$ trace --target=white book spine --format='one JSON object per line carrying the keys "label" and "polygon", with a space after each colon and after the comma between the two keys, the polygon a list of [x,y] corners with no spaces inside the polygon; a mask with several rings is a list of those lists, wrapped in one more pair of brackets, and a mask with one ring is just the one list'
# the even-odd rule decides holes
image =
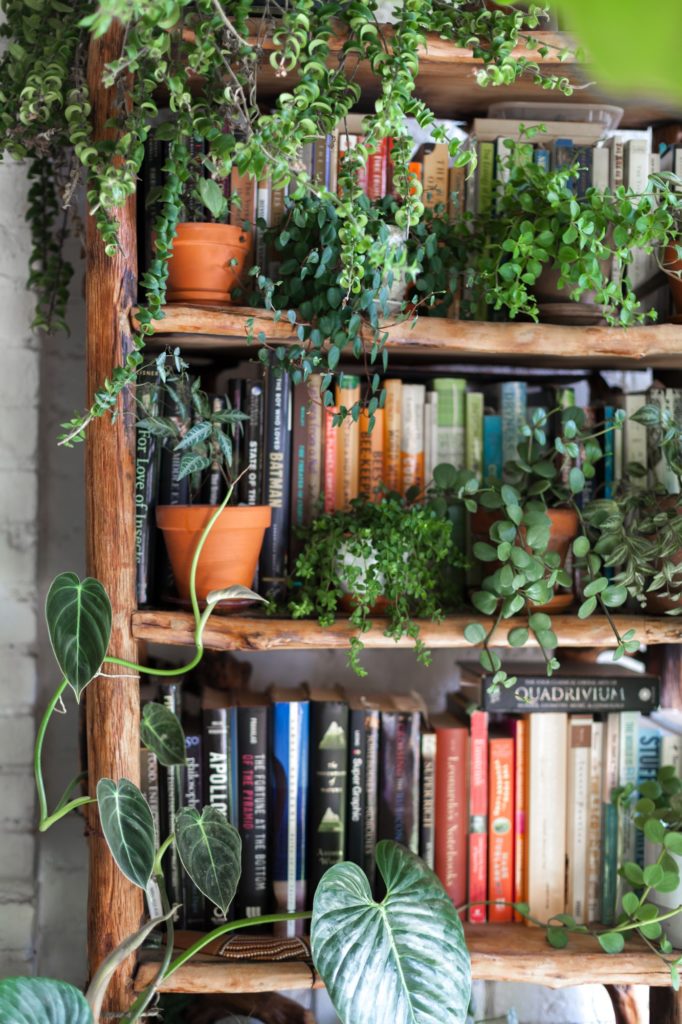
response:
{"label": "white book spine", "polygon": [[436,449],[437,409],[437,396],[435,392],[429,391],[426,395],[424,410],[424,440],[425,462],[425,480],[427,486],[431,483],[436,462]]}
{"label": "white book spine", "polygon": [[[621,719],[619,753],[619,786],[637,785],[638,757],[638,732],[640,712],[620,712]],[[622,810],[619,813],[618,846],[618,864],[635,859],[635,827],[629,815]],[[626,884],[623,878],[619,876],[617,882],[617,909],[620,913],[622,898]]]}
{"label": "white book spine", "polygon": [[[623,459],[625,471],[631,463],[637,463],[646,470],[647,466],[647,428],[642,424],[632,421],[631,417],[646,403],[646,396],[642,394],[624,395],[624,409],[627,417],[624,426],[624,450]],[[646,475],[639,477],[631,477],[632,485],[639,488],[646,488]]]}
{"label": "white book spine", "polygon": [[[269,181],[258,182],[256,204],[256,216],[257,220],[263,220],[266,225],[269,224],[270,212],[270,200],[271,190]],[[264,232],[261,228],[256,228],[256,252],[255,252],[256,264],[260,269],[260,273],[267,273],[267,251]]]}
{"label": "white book spine", "polygon": [[482,477],[483,467],[483,431],[484,397],[481,392],[467,392],[466,397],[466,469],[474,473],[480,481]]}
{"label": "white book spine", "polygon": [[567,818],[567,910],[579,924],[585,923],[587,919],[589,809],[591,784],[591,771],[590,764],[592,741],[592,716],[576,716],[569,718]]}
{"label": "white book spine", "polygon": [[403,408],[402,419],[401,450],[403,454],[415,457],[424,452],[424,424],[425,386],[417,384],[403,384],[402,393]]}
{"label": "white book spine", "polygon": [[619,785],[619,758],[620,736],[620,712],[612,712],[607,715],[604,737],[603,776],[602,801],[610,804],[612,790]]}
{"label": "white book spine", "polygon": [[650,164],[650,150],[648,142],[644,139],[631,139],[625,143],[624,158],[624,185],[638,196],[645,191],[648,179]]}
{"label": "white book spine", "polygon": [[561,713],[547,713],[540,715],[529,715],[529,769],[527,871],[528,885],[528,900],[531,912],[536,917],[545,919],[565,911],[566,805],[568,715]]}
{"label": "white book spine", "polygon": [[610,154],[608,148],[598,146],[593,149],[592,182],[595,189],[602,192],[609,188],[610,180]]}
{"label": "white book spine", "polygon": [[662,736],[661,745],[661,766],[674,766],[678,772],[682,771],[682,736],[670,732],[664,731]]}
{"label": "white book spine", "polygon": [[587,922],[599,921],[600,910],[602,855],[602,825],[603,809],[601,789],[602,781],[604,734],[605,730],[604,723],[595,721],[592,724],[592,742],[590,756],[590,780],[588,842],[587,906]]}

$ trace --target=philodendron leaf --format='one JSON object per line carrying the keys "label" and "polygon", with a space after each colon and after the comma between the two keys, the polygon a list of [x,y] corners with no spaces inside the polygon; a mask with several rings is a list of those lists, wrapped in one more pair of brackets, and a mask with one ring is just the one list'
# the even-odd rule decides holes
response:
{"label": "philodendron leaf", "polygon": [[150,702],[144,706],[140,727],[141,740],[146,748],[156,754],[159,761],[165,767],[186,764],[186,753],[185,736],[180,722],[176,715],[164,704]]}
{"label": "philodendron leaf", "polygon": [[89,1006],[81,992],[71,984],[56,980],[44,978],[8,978],[0,981],[0,1024],[93,1024],[94,1019]]}
{"label": "philodendron leaf", "polygon": [[76,574],[67,572],[59,575],[53,580],[46,598],[45,612],[50,639],[55,657],[63,674],[73,689],[79,701],[83,690],[101,668],[110,640],[112,617],[111,604],[106,590],[98,580],[86,577],[82,582]]}
{"label": "philodendron leaf", "polygon": [[152,874],[156,845],[154,824],[150,808],[139,788],[127,779],[122,779],[117,783],[110,779],[103,778],[97,783],[97,800],[103,832],[111,853],[119,868],[128,879],[144,890]]}
{"label": "philodendron leaf", "polygon": [[175,832],[177,848],[184,869],[199,890],[206,895],[225,915],[233,899],[241,872],[241,839],[238,830],[228,822],[224,814],[215,808],[205,807],[201,814],[195,809],[182,809],[176,817]]}
{"label": "philodendron leaf", "polygon": [[241,585],[233,585],[229,587],[209,592],[206,599],[207,604],[211,605],[222,601],[239,600],[253,600],[267,603],[267,599],[245,586]]}
{"label": "philodendron leaf", "polygon": [[376,847],[377,866],[385,882],[387,893],[381,904],[374,901],[365,873],[353,863],[337,864],[326,872],[315,893],[311,931],[312,958],[343,1024],[462,1024],[466,1020],[471,986],[470,961],[459,916],[438,878],[418,857],[396,842],[383,840]]}

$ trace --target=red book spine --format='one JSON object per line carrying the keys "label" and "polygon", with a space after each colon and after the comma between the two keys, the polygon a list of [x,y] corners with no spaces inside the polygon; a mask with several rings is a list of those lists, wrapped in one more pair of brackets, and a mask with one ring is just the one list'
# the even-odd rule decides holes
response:
{"label": "red book spine", "polygon": [[469,907],[468,918],[471,923],[485,923],[487,918],[485,902],[487,898],[487,827],[488,801],[488,712],[474,711],[471,716],[469,817],[469,874],[468,901],[479,905]]}
{"label": "red book spine", "polygon": [[436,744],[435,777],[435,871],[455,906],[466,904],[467,896],[467,779],[468,731],[465,725],[440,728],[435,724]]}
{"label": "red book spine", "polygon": [[488,834],[489,856],[489,901],[489,922],[511,922],[513,915],[512,905],[514,886],[514,740],[510,738],[496,738],[489,741],[489,827]]}
{"label": "red book spine", "polygon": [[333,417],[336,411],[336,407],[327,407],[325,411],[324,456],[324,512],[333,512],[336,508],[336,476],[337,444],[338,430],[333,425]]}
{"label": "red book spine", "polygon": [[[528,747],[528,720],[523,716],[513,722],[513,731],[515,747],[514,757],[515,771],[514,814],[514,902],[525,902],[527,897],[526,874],[526,818]],[[514,910],[514,921],[523,921],[523,916]]]}
{"label": "red book spine", "polygon": [[387,194],[386,189],[388,140],[384,138],[379,141],[376,152],[369,155],[367,163],[367,194],[370,200],[380,200]]}

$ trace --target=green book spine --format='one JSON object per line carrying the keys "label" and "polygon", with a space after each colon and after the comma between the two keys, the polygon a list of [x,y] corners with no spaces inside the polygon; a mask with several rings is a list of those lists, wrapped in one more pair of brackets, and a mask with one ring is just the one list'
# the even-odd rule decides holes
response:
{"label": "green book spine", "polygon": [[460,469],[465,466],[466,448],[465,426],[466,418],[465,396],[466,392],[466,380],[462,378],[437,378],[432,381],[432,386],[437,396],[435,460],[434,465],[446,463]]}
{"label": "green book spine", "polygon": [[492,209],[493,199],[493,187],[495,152],[495,144],[491,142],[479,142],[478,147],[478,178],[477,209],[478,213],[487,213]]}
{"label": "green book spine", "polygon": [[617,885],[618,837],[618,810],[612,803],[604,804],[604,811],[602,825],[602,848],[603,852],[601,898],[601,923],[607,926],[613,925],[615,921],[616,891]]}
{"label": "green book spine", "polygon": [[472,471],[480,481],[483,471],[483,431],[484,397],[481,392],[467,392],[466,397],[466,469]]}

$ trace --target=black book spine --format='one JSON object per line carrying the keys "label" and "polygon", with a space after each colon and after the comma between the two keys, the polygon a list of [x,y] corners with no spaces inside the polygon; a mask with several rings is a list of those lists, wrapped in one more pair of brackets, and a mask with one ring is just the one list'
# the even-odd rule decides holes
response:
{"label": "black book spine", "polygon": [[[204,805],[219,809],[233,824],[235,819],[234,809],[231,799],[231,746],[230,709],[218,708],[203,710],[204,788]],[[209,921],[211,925],[219,924],[224,920],[216,907],[208,906]]]}
{"label": "black book spine", "polygon": [[141,278],[149,270],[153,257],[153,229],[158,193],[164,183],[164,166],[167,155],[167,143],[151,137],[145,142],[145,154],[140,181],[140,194],[137,207],[138,250]]}
{"label": "black book spine", "polygon": [[272,510],[272,523],[266,532],[260,562],[260,575],[261,591],[264,596],[275,601],[283,598],[286,587],[290,518],[291,463],[291,388],[289,375],[268,369],[265,429],[264,501]]}
{"label": "black book spine", "polygon": [[424,861],[432,871],[435,867],[435,776],[436,734],[432,732],[423,732],[421,739],[421,791],[420,824],[419,854]]}
{"label": "black book spine", "polygon": [[[202,488],[202,499],[206,504],[216,506],[221,502],[225,495],[226,483],[219,466],[214,463],[208,472]],[[226,409],[227,405],[225,397],[220,395],[214,395],[210,397],[212,412],[220,412]]]}
{"label": "black book spine", "polygon": [[257,917],[268,912],[270,885],[268,843],[268,706],[240,707],[236,709],[237,727],[237,789],[239,829],[242,841],[242,872],[236,897],[236,917]]}
{"label": "black book spine", "polygon": [[[234,434],[233,443],[233,451],[231,473],[231,478],[236,479],[241,471],[242,459],[242,440],[244,431],[243,420],[237,424]],[[244,381],[238,378],[228,380],[228,400],[231,409],[240,412],[244,412]]]}
{"label": "black book spine", "polygon": [[365,780],[367,760],[367,750],[366,713],[364,709],[351,709],[349,713],[349,762],[348,785],[347,830],[347,859],[361,867],[364,867],[364,835],[366,796]]}
{"label": "black book spine", "polygon": [[415,713],[390,712],[382,713],[381,734],[381,771],[379,801],[379,838],[396,840],[418,854],[419,848],[420,741],[419,715]]}
{"label": "black book spine", "polygon": [[[155,513],[159,476],[160,448],[155,437],[148,431],[138,427],[136,431],[135,474],[135,526],[137,603],[141,607],[156,601],[155,584],[155,557],[159,540],[155,523]],[[158,393],[159,377],[155,367],[143,367],[138,373],[136,388],[136,398],[144,410],[143,414],[158,415],[159,409]]]}
{"label": "black book spine", "polygon": [[[163,446],[160,457],[158,500],[158,505],[185,505],[189,503],[190,495],[190,483],[189,476],[179,480],[179,472],[182,453]],[[161,594],[174,591],[174,581],[169,559],[161,537],[158,538],[161,545],[157,578]],[[173,418],[179,423],[185,421],[175,400],[170,393],[166,393],[163,412],[164,416]],[[189,395],[186,401],[189,407]]]}
{"label": "black book spine", "polygon": [[[186,765],[179,769],[179,806],[184,809],[192,809],[201,813],[203,789],[202,782],[203,769],[202,752],[202,735],[198,729],[192,728],[185,731],[186,749]],[[182,908],[181,915],[182,928],[203,930],[206,920],[206,901],[204,896],[183,870],[182,875]]]}
{"label": "black book spine", "polygon": [[[140,789],[149,805],[153,818],[156,847],[160,845],[162,832],[161,811],[161,791],[160,768],[158,760],[154,752],[142,747],[140,754]],[[163,912],[163,908],[160,889],[153,875],[146,889],[146,897],[150,917],[160,916]],[[152,946],[160,946],[160,936],[155,930],[145,944]]]}
{"label": "black book spine", "polygon": [[243,445],[243,466],[249,466],[249,470],[242,479],[240,497],[242,502],[251,506],[261,505],[263,501],[263,465],[264,395],[265,390],[263,380],[247,379],[245,383],[244,396],[244,412],[249,418],[244,422]]}
{"label": "black book spine", "polygon": [[310,781],[308,827],[308,899],[312,900],[316,887],[327,869],[345,859],[345,826],[347,791],[348,739],[348,707],[342,701],[312,701],[310,705],[309,777]]}
{"label": "black book spine", "polygon": [[[183,770],[181,766],[162,767],[160,771],[161,785],[161,816],[164,838],[174,833],[177,813],[180,808],[180,774]],[[182,903],[181,869],[176,843],[172,843],[164,857],[164,873],[169,901],[171,903]],[[178,717],[180,717],[181,701],[180,683],[160,683],[160,691],[162,703]]]}
{"label": "black book spine", "polygon": [[380,712],[376,710],[366,712],[365,730],[366,746],[365,788],[364,827],[363,831],[364,841],[364,870],[374,892],[376,883],[376,856],[375,851],[378,838],[378,808],[380,745]]}
{"label": "black book spine", "polygon": [[519,677],[517,685],[508,689],[500,687],[490,693],[491,676],[484,676],[480,689],[481,707],[485,711],[521,714],[551,712],[607,713],[617,711],[636,711],[647,713],[657,708],[659,704],[660,681],[656,676],[642,675],[627,679],[619,678],[591,678],[569,679],[556,676],[550,679]]}

